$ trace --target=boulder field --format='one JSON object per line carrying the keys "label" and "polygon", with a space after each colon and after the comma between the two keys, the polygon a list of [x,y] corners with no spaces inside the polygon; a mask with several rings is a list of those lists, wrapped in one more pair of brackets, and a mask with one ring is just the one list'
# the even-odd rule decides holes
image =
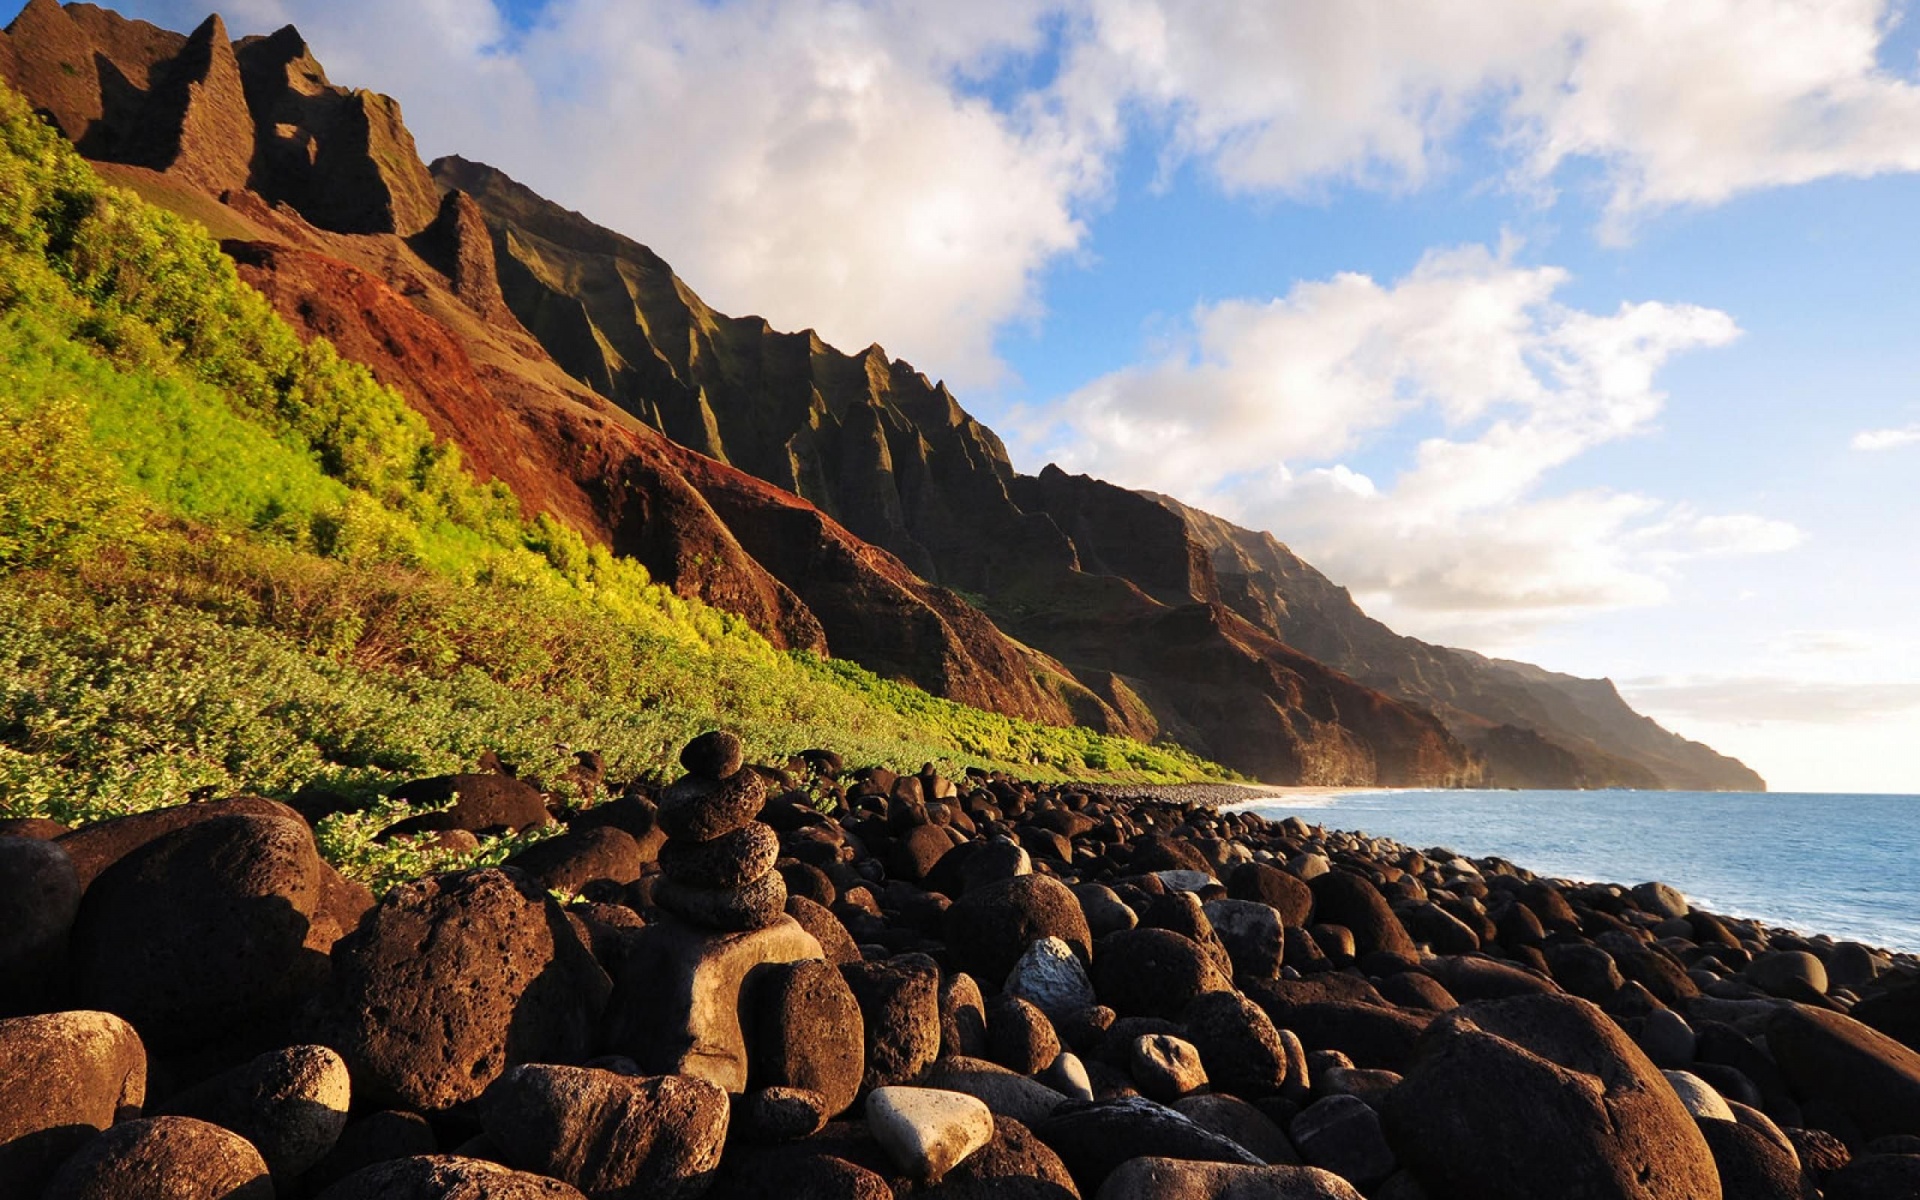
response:
{"label": "boulder field", "polygon": [[[823,751],[771,767],[745,762],[738,739],[715,731],[688,744],[679,781],[610,788],[613,798],[576,810],[474,802],[437,809],[424,837],[550,824],[549,836],[499,865],[424,877],[374,896],[325,864],[299,811],[256,796],[188,804],[68,831],[49,822],[9,822],[0,836],[0,1196],[451,1200],[465,1197],[1133,1200],[1502,1200],[1790,1200],[1920,1195],[1920,960],[1696,910],[1673,886],[1567,883],[1513,865],[1217,808],[1207,790],[1144,793],[843,766]],[[409,783],[400,796],[515,791],[478,774]]]}

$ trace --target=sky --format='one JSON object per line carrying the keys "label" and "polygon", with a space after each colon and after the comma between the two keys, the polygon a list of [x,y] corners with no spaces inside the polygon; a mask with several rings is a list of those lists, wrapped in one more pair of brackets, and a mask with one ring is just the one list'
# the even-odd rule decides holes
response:
{"label": "sky", "polygon": [[[297,24],[335,81],[393,94],[425,154],[475,157],[653,247],[714,307],[820,333],[848,351],[876,342],[952,387],[1030,472],[1047,463],[1173,494],[1284,540],[1401,632],[1615,682],[1640,711],[1755,766],[1776,790],[1920,792],[1920,301],[1920,14],[1889,0],[1341,0],[415,0],[226,0],[234,35]],[[205,0],[126,0],[121,11],[185,30],[205,16]]]}

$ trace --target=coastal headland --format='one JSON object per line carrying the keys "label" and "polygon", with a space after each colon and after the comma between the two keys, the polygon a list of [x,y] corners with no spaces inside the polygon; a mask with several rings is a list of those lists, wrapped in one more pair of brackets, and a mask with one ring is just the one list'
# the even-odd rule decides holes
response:
{"label": "coastal headland", "polygon": [[1197,802],[972,773],[960,778],[848,768],[828,751],[752,765],[733,735],[715,731],[690,742],[673,783],[592,784],[568,800],[496,770],[416,781],[396,790],[382,844],[446,849],[509,831],[523,847],[502,862],[399,881],[377,896],[320,858],[308,811],[254,797],[201,801],[67,829],[45,820],[1,828],[0,1194],[57,1197],[128,1196],[157,1179],[179,1197],[1063,1197],[1910,1196],[1920,1161],[1920,960],[1699,911],[1668,883],[1567,884],[1497,859],[1471,860]]}

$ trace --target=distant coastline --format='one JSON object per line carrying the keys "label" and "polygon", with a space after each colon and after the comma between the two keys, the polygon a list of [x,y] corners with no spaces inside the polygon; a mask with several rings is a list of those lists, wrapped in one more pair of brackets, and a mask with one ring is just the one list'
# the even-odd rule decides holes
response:
{"label": "distant coastline", "polygon": [[1385,838],[1422,849],[1439,845],[1471,857],[1499,856],[1545,876],[1630,885],[1657,878],[1706,908],[1814,935],[1825,934],[1907,952],[1920,952],[1920,917],[1908,900],[1909,865],[1920,852],[1920,796],[1882,793],[1543,791],[1308,788],[1272,790],[1229,807],[1279,820],[1294,814],[1313,824]]}

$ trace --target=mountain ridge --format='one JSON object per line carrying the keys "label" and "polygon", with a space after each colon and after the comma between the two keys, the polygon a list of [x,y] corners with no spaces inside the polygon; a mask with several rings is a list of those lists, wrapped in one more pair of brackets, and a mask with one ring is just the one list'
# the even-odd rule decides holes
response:
{"label": "mountain ridge", "polygon": [[[401,391],[482,475],[510,482],[525,501],[643,563],[667,584],[741,614],[778,644],[841,654],[942,695],[1040,720],[1179,741],[1235,768],[1276,782],[1451,785],[1481,782],[1503,759],[1481,725],[1429,711],[1433,694],[1383,689],[1265,617],[1192,523],[1153,499],[1060,471],[1020,476],[999,439],[939,384],[877,347],[845,355],[811,332],[779,333],[761,319],[715,313],[647,247],[554,205],[485,164],[450,157],[422,165],[391,99],[333,85],[294,29],[230,43],[216,17],[184,37],[87,6],[32,0],[0,41],[0,67],[106,174],[215,227],[247,277],[300,329],[329,337]],[[1543,720],[1507,727],[1544,745],[1536,781],[1574,785],[1662,778],[1639,759],[1669,747],[1589,694],[1576,701],[1561,686],[1524,678],[1509,689],[1581,715],[1599,736],[1633,743],[1617,755]],[[111,87],[62,71],[79,46],[116,65]]]}
{"label": "mountain ridge", "polygon": [[[1609,680],[1590,680],[1407,637],[1363,613],[1348,592],[1301,559],[1270,533],[1248,530],[1159,493],[1142,492],[1181,517],[1211,551],[1217,579],[1230,604],[1257,625],[1386,694],[1428,707],[1488,760],[1487,783],[1494,786],[1541,786],[1531,781],[1545,768],[1580,786],[1654,787],[1681,790],[1764,790],[1764,781],[1741,763],[1667,731],[1629,707]],[[1630,758],[1608,748],[1609,742],[1633,750]]]}

